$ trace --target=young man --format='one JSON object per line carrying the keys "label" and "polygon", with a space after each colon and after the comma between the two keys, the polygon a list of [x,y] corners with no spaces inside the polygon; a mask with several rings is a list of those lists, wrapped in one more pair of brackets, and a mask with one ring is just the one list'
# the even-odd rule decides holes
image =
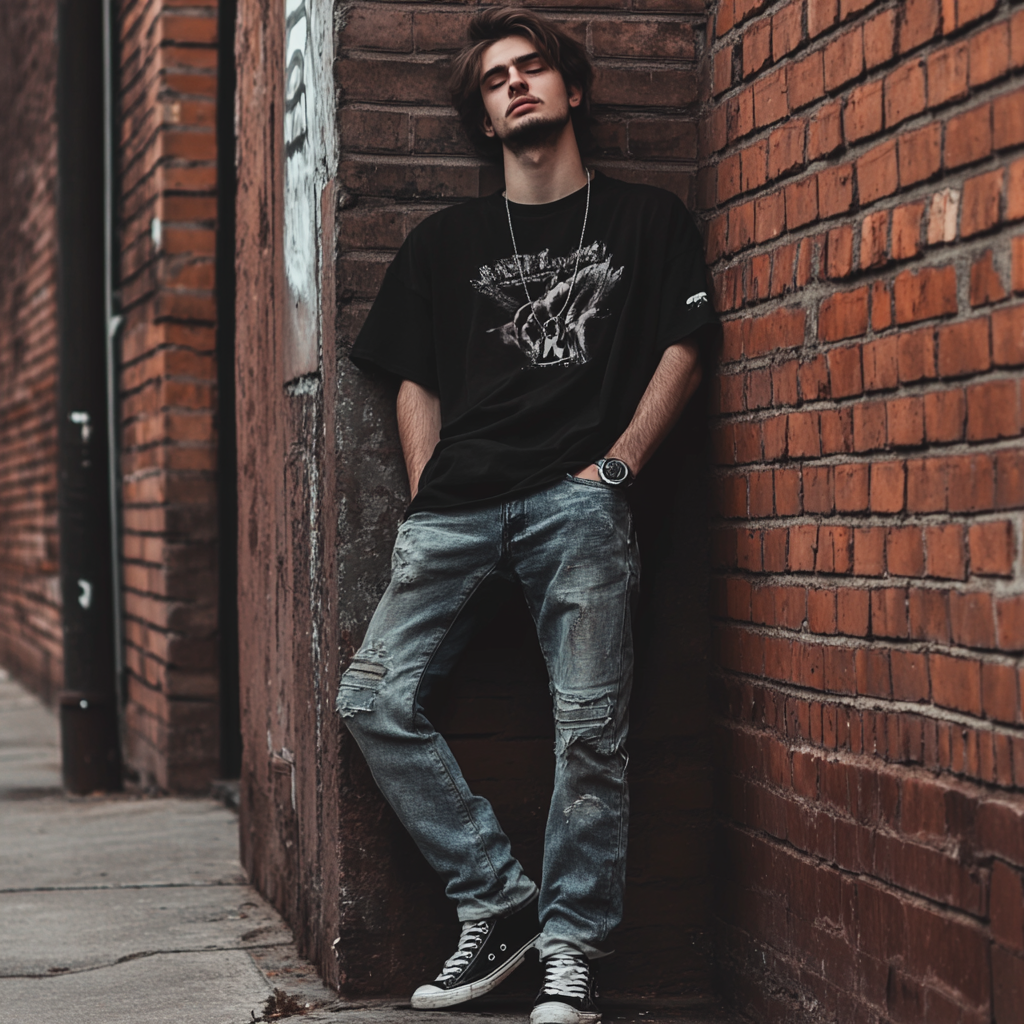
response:
{"label": "young man", "polygon": [[[625,741],[632,672],[631,612],[640,570],[625,490],[669,431],[701,378],[694,332],[716,320],[707,295],[700,237],[681,202],[665,190],[625,184],[585,169],[576,136],[587,124],[592,70],[583,48],[539,15],[501,8],[479,13],[453,71],[453,101],[471,138],[504,161],[505,191],[434,214],[411,233],[394,261],[351,355],[357,364],[401,379],[396,409],[412,499],[394,547],[391,582],[339,687],[338,708],[390,804],[447,885],[462,924],[461,940],[436,979],[413,993],[413,1007],[434,1010],[492,991],[536,945],[545,969],[531,1024],[575,1024],[598,1021],[589,963],[621,916],[628,806]],[[556,768],[539,889],[518,864],[488,802],[470,791],[446,743],[422,712],[423,695],[451,669],[472,632],[476,599],[496,576],[519,582],[534,619],[550,677],[556,735]]]}

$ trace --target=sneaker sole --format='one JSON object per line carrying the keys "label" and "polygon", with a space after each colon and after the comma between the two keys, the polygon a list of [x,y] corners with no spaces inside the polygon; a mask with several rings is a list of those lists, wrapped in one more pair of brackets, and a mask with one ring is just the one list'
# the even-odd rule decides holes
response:
{"label": "sneaker sole", "polygon": [[602,1018],[601,1012],[587,1012],[578,1010],[564,1003],[554,1001],[533,1007],[530,1018],[530,1024],[597,1024]]}
{"label": "sneaker sole", "polygon": [[447,990],[438,989],[426,992],[417,991],[412,995],[411,1004],[414,1009],[428,1010],[437,1009],[459,1004],[489,993],[500,984],[517,968],[524,962],[526,955],[540,937],[539,932],[500,967],[491,973],[471,983]]}

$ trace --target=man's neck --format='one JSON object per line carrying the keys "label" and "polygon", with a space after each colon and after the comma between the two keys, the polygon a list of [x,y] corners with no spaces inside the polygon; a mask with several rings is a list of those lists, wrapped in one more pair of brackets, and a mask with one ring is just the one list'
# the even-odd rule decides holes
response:
{"label": "man's neck", "polygon": [[526,205],[537,205],[557,201],[587,185],[587,172],[583,166],[571,124],[566,124],[566,130],[548,145],[518,154],[511,153],[508,148],[504,149],[505,192],[509,201]]}

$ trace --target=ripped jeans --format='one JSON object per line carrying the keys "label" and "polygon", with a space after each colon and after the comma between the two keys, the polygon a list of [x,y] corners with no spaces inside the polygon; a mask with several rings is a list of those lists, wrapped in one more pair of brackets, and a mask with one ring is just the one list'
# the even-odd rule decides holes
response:
{"label": "ripped jeans", "polygon": [[450,672],[473,632],[472,598],[493,574],[519,581],[534,621],[549,674],[556,734],[554,787],[546,826],[539,902],[541,958],[572,950],[599,956],[601,943],[621,918],[628,816],[625,743],[633,665],[631,614],[638,584],[639,562],[627,501],[622,493],[602,483],[569,477],[541,491],[496,506],[414,514],[400,526],[393,554],[391,582],[373,616],[362,646],[342,677],[336,706],[362,751],[380,789],[431,865],[442,876],[462,922],[504,915],[526,903],[538,889],[515,859],[489,802],[471,792],[447,744],[425,716],[421,703],[431,686]]}

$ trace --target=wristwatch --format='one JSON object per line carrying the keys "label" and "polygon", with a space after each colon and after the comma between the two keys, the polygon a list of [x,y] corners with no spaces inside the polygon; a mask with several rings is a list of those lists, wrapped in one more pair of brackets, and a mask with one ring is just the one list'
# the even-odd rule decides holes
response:
{"label": "wristwatch", "polygon": [[595,461],[600,479],[607,485],[618,487],[628,487],[634,482],[634,477],[627,464],[621,460],[614,458],[603,458]]}

